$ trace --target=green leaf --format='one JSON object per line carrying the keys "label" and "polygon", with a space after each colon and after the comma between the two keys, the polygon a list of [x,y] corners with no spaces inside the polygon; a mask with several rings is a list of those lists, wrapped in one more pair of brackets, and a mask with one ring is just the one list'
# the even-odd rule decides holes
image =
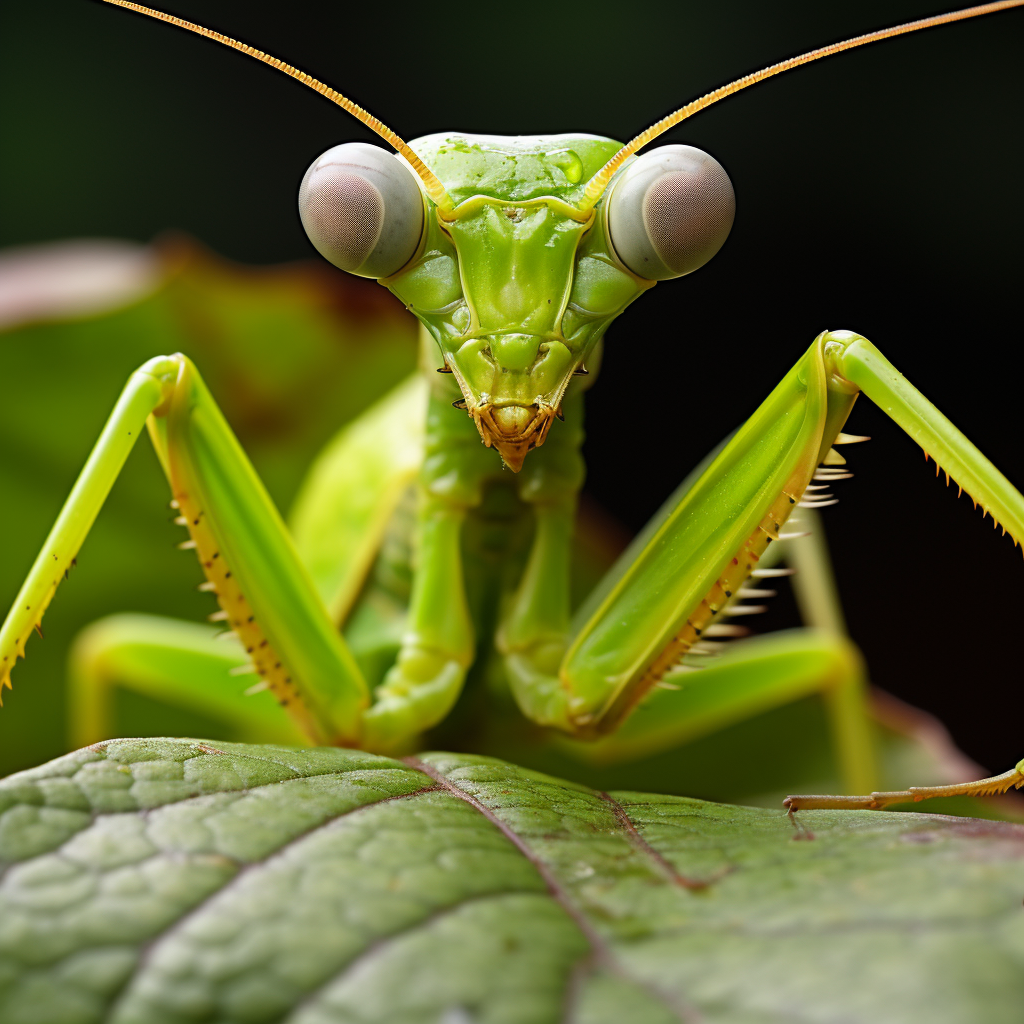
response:
{"label": "green leaf", "polygon": [[735,807],[670,796],[599,792],[488,758],[438,753],[401,761],[335,748],[301,750],[146,738],[96,745],[0,782],[0,1016],[4,1024],[177,1024],[181,1022],[324,1024],[509,1024],[702,1021],[771,1024],[795,1021],[1018,1024],[1024,999],[1024,827],[1013,824],[883,812],[810,812],[800,817],[815,839],[803,842],[783,811]]}

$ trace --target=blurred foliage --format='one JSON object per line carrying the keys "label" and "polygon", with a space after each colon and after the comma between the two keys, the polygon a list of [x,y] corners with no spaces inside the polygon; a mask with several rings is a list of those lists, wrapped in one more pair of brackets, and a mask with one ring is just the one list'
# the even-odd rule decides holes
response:
{"label": "blurred foliage", "polygon": [[[156,261],[150,287],[130,304],[86,317],[50,320],[43,307],[57,296],[46,296],[30,322],[1,331],[5,392],[0,408],[0,534],[4,538],[0,566],[0,593],[5,604],[16,593],[130,372],[153,355],[182,351],[196,362],[279,507],[286,510],[313,455],[332,434],[411,370],[415,363],[415,326],[385,289],[312,263],[258,269],[235,266],[182,239],[167,239],[152,252],[138,247],[138,261]],[[201,620],[211,609],[194,587],[203,579],[193,556],[176,551],[180,531],[170,523],[168,487],[147,439],[137,446],[81,552],[78,565],[52,605],[45,622],[45,639],[31,639],[0,714],[0,775],[62,753],[66,749],[63,691],[67,651],[79,628],[107,613],[130,610]],[[120,718],[126,731],[144,734],[225,730],[135,699],[124,700]]]}

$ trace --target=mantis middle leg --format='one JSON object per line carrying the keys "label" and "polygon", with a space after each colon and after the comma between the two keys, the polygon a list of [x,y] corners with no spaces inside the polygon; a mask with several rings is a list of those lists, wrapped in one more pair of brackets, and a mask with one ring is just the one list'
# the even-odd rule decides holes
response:
{"label": "mantis middle leg", "polygon": [[114,698],[119,690],[128,690],[157,701],[229,723],[247,740],[300,746],[307,739],[294,720],[283,714],[268,690],[247,694],[254,684],[248,657],[237,642],[224,642],[215,627],[144,614],[120,614],[106,617],[88,626],[76,639],[69,657],[69,739],[73,749],[109,738],[115,734]]}

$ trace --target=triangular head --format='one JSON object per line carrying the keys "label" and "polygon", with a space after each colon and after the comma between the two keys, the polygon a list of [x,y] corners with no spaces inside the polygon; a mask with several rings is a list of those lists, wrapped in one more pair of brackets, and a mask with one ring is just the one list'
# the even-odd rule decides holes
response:
{"label": "triangular head", "polygon": [[622,149],[619,142],[592,135],[503,137],[439,133],[410,144],[442,183],[451,207],[436,205],[405,161],[374,146],[354,143],[334,147],[312,164],[303,181],[298,202],[304,226],[318,251],[344,270],[377,278],[402,300],[437,342],[444,368],[453,372],[463,394],[460,404],[474,420],[484,444],[497,448],[507,466],[518,472],[528,451],[543,444],[573,375],[581,373],[608,325],[629,303],[659,279],[678,276],[698,268],[721,247],[733,222],[734,196],[727,174],[712,157],[688,146],[665,146],[626,163],[605,195],[591,208],[585,208],[585,186]]}

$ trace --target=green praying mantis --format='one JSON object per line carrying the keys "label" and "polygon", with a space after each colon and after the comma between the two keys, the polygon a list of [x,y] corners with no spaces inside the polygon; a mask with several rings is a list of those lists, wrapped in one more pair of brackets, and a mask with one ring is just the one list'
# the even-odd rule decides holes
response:
{"label": "green praying mantis", "polygon": [[[859,391],[877,403],[1016,540],[1024,538],[1024,498],[864,337],[839,330],[822,334],[746,424],[687,478],[581,607],[570,607],[569,556],[580,485],[583,393],[597,376],[603,335],[618,313],[656,283],[692,272],[713,256],[729,234],[735,201],[727,174],[710,156],[682,145],[643,149],[673,125],[736,91],[806,62],[893,35],[1016,6],[1020,1],[989,4],[833,44],[748,75],[675,111],[626,144],[586,135],[510,138],[441,134],[408,143],[346,97],[273,57],[196,25],[122,0],[108,0],[231,46],[291,75],[347,110],[388,142],[398,155],[358,143],[333,148],[313,163],[300,188],[300,215],[314,246],[340,269],[381,281],[422,323],[422,373],[404,383],[344,432],[314,466],[289,534],[191,361],[182,356],[157,357],[133,374],[0,631],[0,690],[67,571],[132,447],[145,426],[171,484],[173,503],[221,609],[215,615],[242,644],[238,651],[185,623],[126,622],[95,634],[74,675],[73,714],[77,739],[88,743],[109,733],[112,686],[122,686],[239,721],[253,738],[349,745],[400,753],[451,712],[466,682],[499,679],[528,719],[574,739],[581,756],[632,758],[814,692],[825,698],[847,791],[871,791],[875,772],[858,653],[809,612],[809,629],[736,641],[723,650],[763,579],[790,572],[778,560],[799,561],[801,586],[828,599],[829,575],[818,554],[799,545],[792,512],[830,503],[824,489],[847,474],[834,446],[857,439],[841,432]],[[1002,792],[1024,784],[1024,762],[1003,775],[971,784],[851,797],[791,797],[789,807],[874,807],[930,796]],[[223,687],[225,672],[252,669],[261,677],[253,695],[242,698]],[[409,565],[392,551],[411,540],[414,567],[408,591],[395,581]]]}

